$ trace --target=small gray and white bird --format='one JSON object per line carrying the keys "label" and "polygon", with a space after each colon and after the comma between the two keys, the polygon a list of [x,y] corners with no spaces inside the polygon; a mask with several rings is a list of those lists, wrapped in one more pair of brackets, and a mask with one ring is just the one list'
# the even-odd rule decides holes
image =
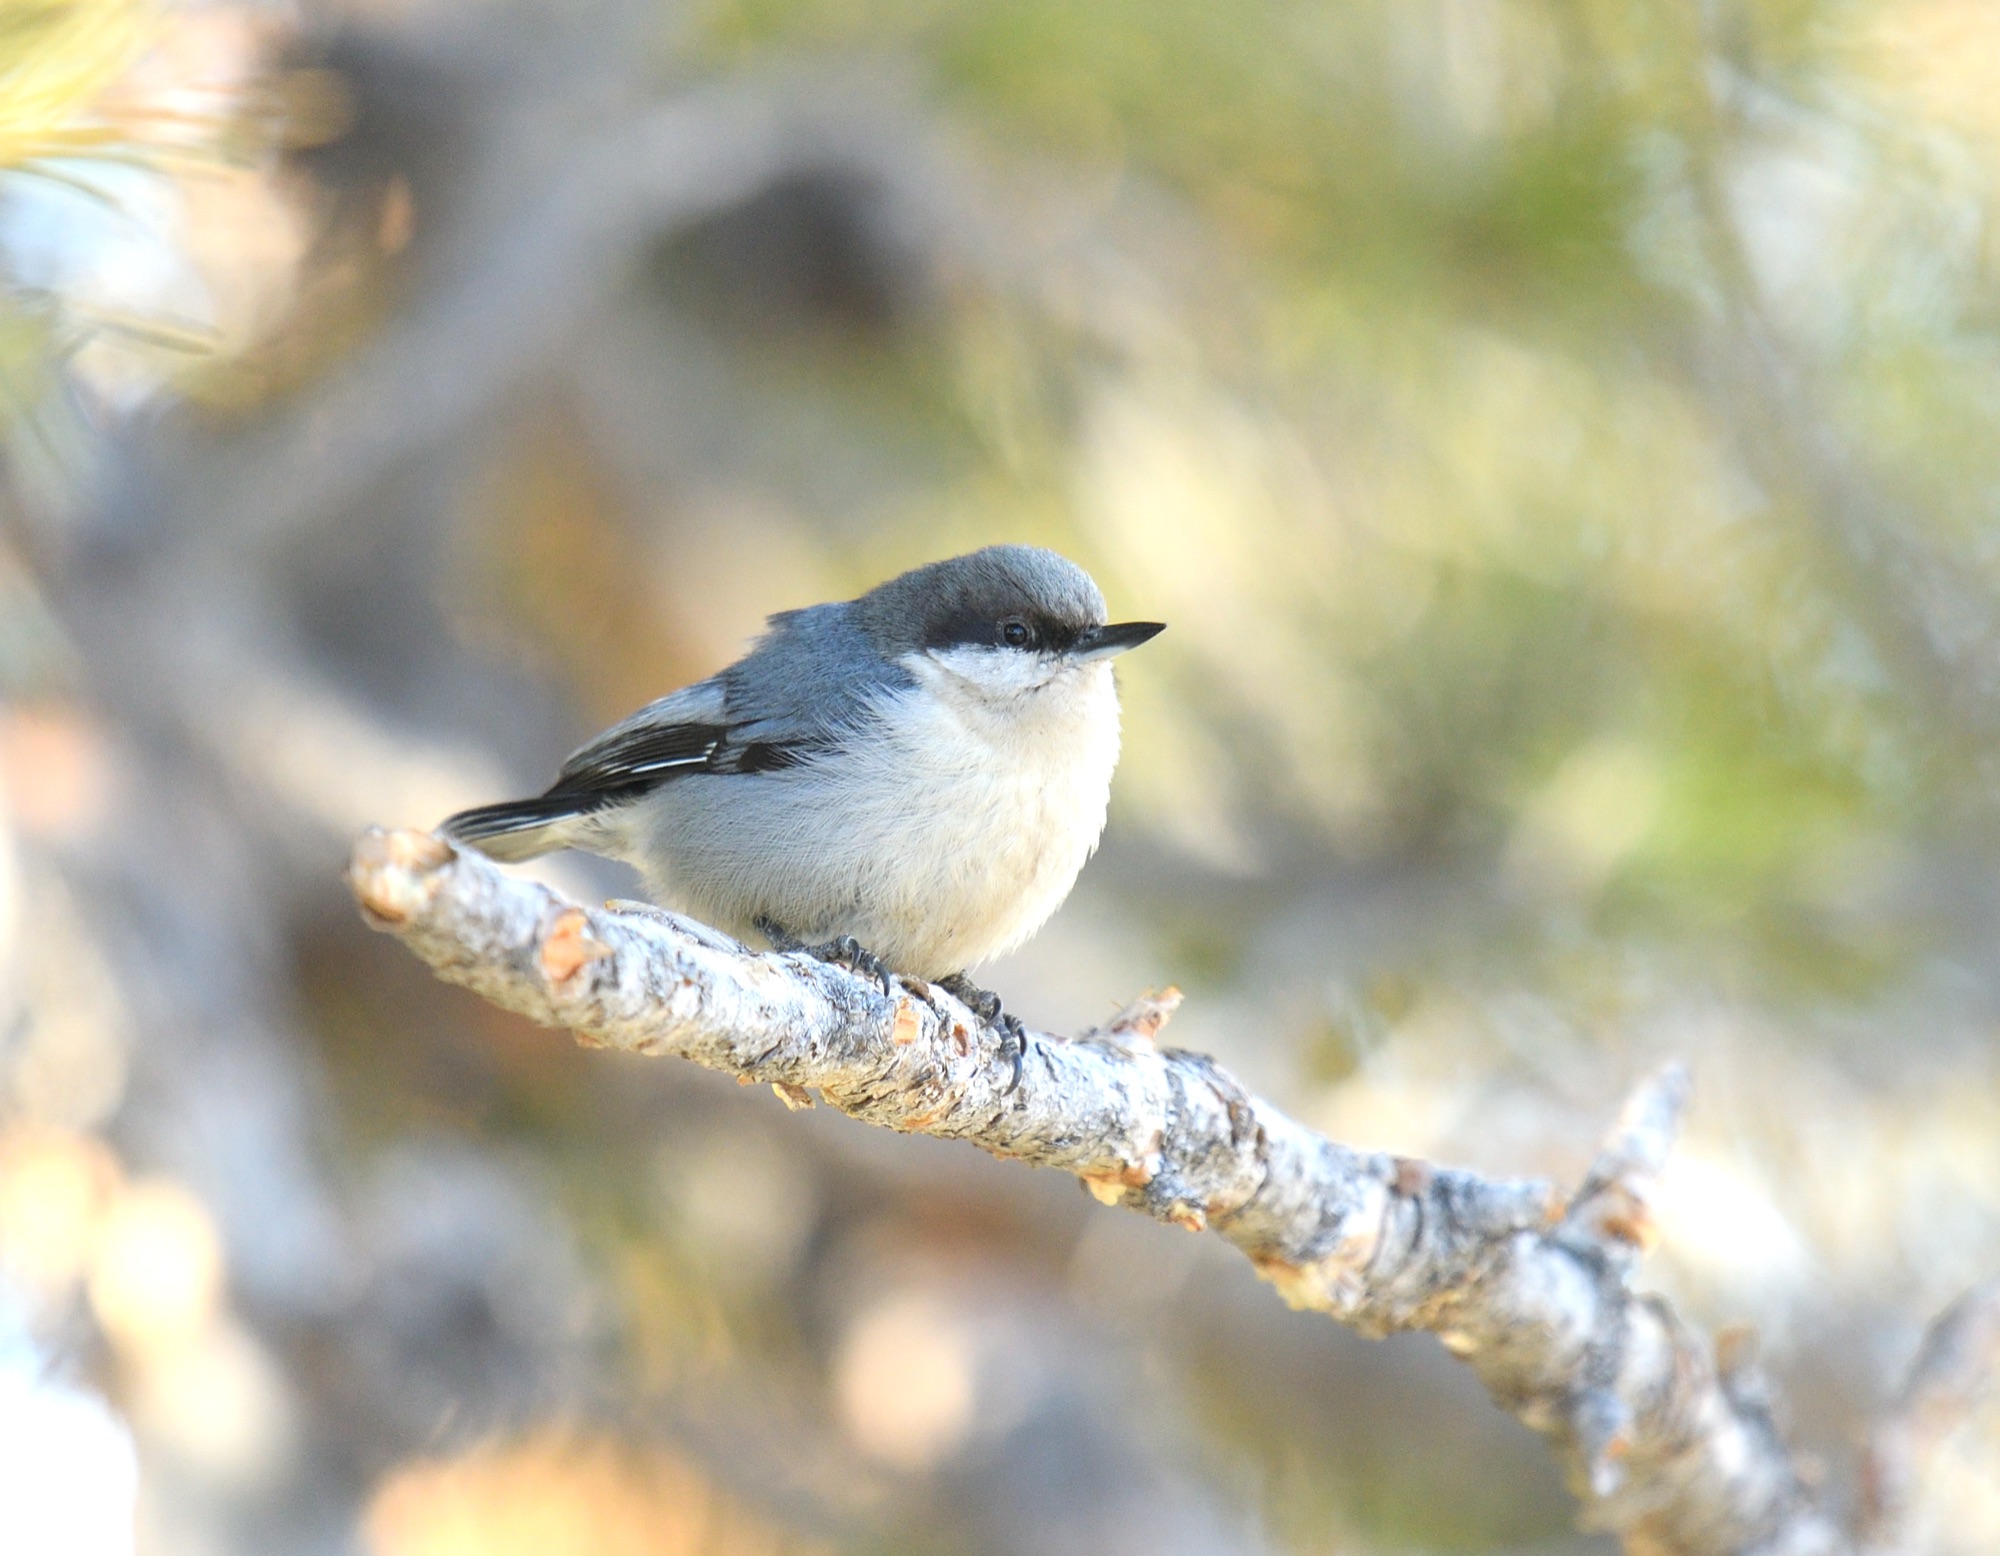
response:
{"label": "small gray and white bird", "polygon": [[1161,623],[1107,624],[1104,597],[1085,571],[1046,549],[1006,544],[917,568],[851,600],[777,614],[749,654],[719,674],[656,701],[577,750],[542,796],[466,810],[445,822],[445,834],[507,862],[574,847],[635,865],[660,903],[741,936],[754,930],[782,949],[806,949],[886,977],[884,968],[965,988],[963,973],[1030,937],[1065,899],[1102,832],[1119,744],[1119,708],[1110,659],[1160,633]]}

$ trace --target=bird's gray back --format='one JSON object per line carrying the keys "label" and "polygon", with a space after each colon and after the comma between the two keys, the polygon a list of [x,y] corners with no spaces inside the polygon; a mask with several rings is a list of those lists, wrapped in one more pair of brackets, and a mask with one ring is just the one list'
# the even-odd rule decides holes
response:
{"label": "bird's gray back", "polygon": [[780,613],[770,618],[769,629],[749,653],[718,676],[733,737],[743,742],[811,742],[855,726],[869,716],[871,707],[884,695],[913,685],[909,671],[884,656],[859,621],[855,602],[839,602]]}

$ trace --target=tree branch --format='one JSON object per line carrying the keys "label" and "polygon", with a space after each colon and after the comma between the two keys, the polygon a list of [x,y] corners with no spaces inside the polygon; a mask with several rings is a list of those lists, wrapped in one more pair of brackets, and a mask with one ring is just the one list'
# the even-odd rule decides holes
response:
{"label": "tree branch", "polygon": [[1762,1383],[1748,1364],[1728,1365],[1658,1297],[1633,1294],[1635,1268],[1654,1237],[1647,1202],[1675,1135],[1689,1084],[1678,1066],[1654,1076],[1633,1097],[1573,1200],[1538,1181],[1496,1180],[1329,1142],[1248,1093],[1210,1059],[1152,1044],[1173,1000],[1143,1002],[1108,1028],[1068,1040],[1035,1034],[1014,1092],[993,1031],[940,989],[900,979],[892,992],[803,955],[755,954],[712,930],[656,908],[587,909],[425,833],[369,831],[356,845],[348,879],[371,924],[394,934],[446,979],[592,1046],[679,1057],[775,1088],[789,1106],[811,1106],[811,1091],[850,1116],[891,1129],[968,1140],[994,1155],[1073,1172],[1101,1199],[1234,1242],[1293,1307],[1321,1309],[1370,1336],[1427,1329],[1476,1370],[1496,1401],[1555,1444],[1592,1526],[1617,1531],[1635,1556],[1826,1556],[1853,1548],[1819,1506],[1776,1430]]}

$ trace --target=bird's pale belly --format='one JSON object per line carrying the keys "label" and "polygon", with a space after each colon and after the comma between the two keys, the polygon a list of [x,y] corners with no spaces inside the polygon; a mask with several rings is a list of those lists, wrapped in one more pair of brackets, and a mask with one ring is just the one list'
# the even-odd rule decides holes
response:
{"label": "bird's pale belly", "polygon": [[[1014,751],[994,751],[914,722],[858,755],[753,780],[691,777],[662,787],[644,819],[652,846],[627,855],[656,861],[652,887],[662,902],[743,936],[764,916],[809,942],[851,935],[897,970],[930,979],[966,970],[1022,942],[1062,903],[1102,832],[1117,749],[1117,717],[1089,719],[1089,706],[1069,711],[1083,738],[1048,738],[1071,731],[1029,730]],[[1101,694],[1116,699],[1106,674]]]}

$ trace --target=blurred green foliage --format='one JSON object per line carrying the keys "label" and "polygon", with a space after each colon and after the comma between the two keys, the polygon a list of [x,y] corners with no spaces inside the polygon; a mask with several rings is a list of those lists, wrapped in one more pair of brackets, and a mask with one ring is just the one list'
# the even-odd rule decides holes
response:
{"label": "blurred green foliage", "polygon": [[1306,835],[1334,859],[1490,851],[1538,916],[1679,938],[1777,987],[1860,989],[1904,963],[1921,941],[1857,900],[1942,839],[1993,841],[1990,774],[1979,754],[1993,726],[1999,423],[1992,145],[1931,110],[1937,69],[1978,72],[1977,60],[1945,58],[1897,7],[1809,2],[1688,8],[1477,0],[1349,5],[721,0],[706,9],[706,54],[716,68],[799,54],[915,55],[947,114],[996,160],[1096,181],[1109,231],[1134,190],[1162,190],[1194,219],[1153,253],[1179,290],[1117,342],[954,308],[931,322],[960,361],[956,406],[985,452],[960,458],[943,502],[1084,551],[1124,598],[1170,618],[1174,697],[1135,695],[1127,809],[1211,859],[1271,865]]}

